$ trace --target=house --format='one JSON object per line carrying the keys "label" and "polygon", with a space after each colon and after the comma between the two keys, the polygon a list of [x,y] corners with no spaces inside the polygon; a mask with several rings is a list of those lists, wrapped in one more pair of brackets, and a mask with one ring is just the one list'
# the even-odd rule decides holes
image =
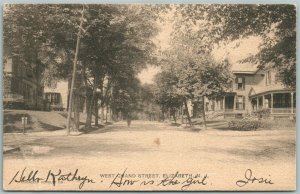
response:
{"label": "house", "polygon": [[60,111],[67,110],[68,104],[68,81],[58,81],[57,83],[47,86],[45,86],[44,93],[44,98],[49,104],[48,110],[55,110]]}
{"label": "house", "polygon": [[[69,90],[71,82],[67,80],[59,80],[52,83],[45,85],[44,94],[44,99],[47,103],[47,110],[54,111],[67,111],[69,106]],[[79,89],[74,90],[73,102],[78,103],[78,107],[80,112],[83,112],[85,108],[85,90],[81,87],[77,88]],[[77,79],[77,81],[79,84],[81,80]],[[73,103],[73,107],[74,109],[74,105]]]}
{"label": "house", "polygon": [[4,77],[4,85],[3,100],[4,108],[11,108],[20,109],[27,108],[25,109],[43,110],[44,107],[43,94],[44,87],[41,83],[41,74],[42,70],[38,64],[27,64],[23,62],[17,57],[11,57],[5,56],[3,65]]}
{"label": "house", "polygon": [[207,114],[223,114],[225,118],[232,117],[244,117],[247,115],[258,115],[264,112],[272,119],[284,117],[292,119],[295,115],[296,111],[296,94],[295,90],[290,89],[284,86],[280,81],[280,76],[276,70],[270,67],[263,70],[262,69],[248,70],[239,70],[233,71],[234,79],[231,87],[223,98],[216,100],[210,100],[206,99],[205,102],[206,110]]}

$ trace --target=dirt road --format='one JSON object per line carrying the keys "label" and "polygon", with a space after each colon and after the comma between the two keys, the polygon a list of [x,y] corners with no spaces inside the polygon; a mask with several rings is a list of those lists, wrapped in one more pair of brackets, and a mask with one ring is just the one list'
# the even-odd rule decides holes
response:
{"label": "dirt road", "polygon": [[[24,184],[7,185],[9,181],[18,170],[26,169],[39,169],[39,173],[47,173],[49,169],[56,170],[61,169],[69,172],[77,169],[95,179],[99,179],[99,173],[115,174],[120,173],[127,169],[126,173],[136,174],[141,173],[169,174],[180,173],[191,173],[208,174],[209,180],[207,186],[192,185],[187,189],[194,190],[206,190],[213,189],[219,190],[228,189],[233,190],[237,189],[250,190],[258,187],[263,190],[286,189],[292,189],[295,182],[295,130],[274,130],[241,132],[235,131],[225,131],[210,129],[204,131],[194,132],[182,127],[177,127],[162,123],[134,121],[129,129],[124,122],[119,122],[87,134],[76,136],[66,137],[64,131],[34,133],[25,135],[19,134],[4,134],[4,146],[17,146],[21,149],[4,155],[4,188],[24,188]],[[271,185],[257,183],[247,185],[241,188],[236,185],[236,179],[245,177],[246,169],[253,171],[253,176],[271,178],[276,184]],[[132,185],[120,187],[110,187],[111,190],[123,189],[128,190],[135,188],[142,190],[154,190],[161,189],[176,190],[182,188],[176,185],[166,187],[156,186],[138,187]],[[92,190],[107,190],[112,178],[102,179],[103,184],[86,184],[83,189]],[[79,189],[70,183],[66,184],[56,185],[55,189]],[[44,185],[36,184],[33,189],[52,188],[52,184]]]}

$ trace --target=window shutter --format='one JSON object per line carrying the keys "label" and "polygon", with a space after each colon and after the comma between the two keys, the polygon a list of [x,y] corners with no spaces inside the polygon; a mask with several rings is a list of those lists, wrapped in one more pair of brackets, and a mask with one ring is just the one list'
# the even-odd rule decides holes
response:
{"label": "window shutter", "polygon": [[245,90],[245,77],[242,77],[243,90]]}
{"label": "window shutter", "polygon": [[243,96],[243,110],[245,110],[245,96]]}

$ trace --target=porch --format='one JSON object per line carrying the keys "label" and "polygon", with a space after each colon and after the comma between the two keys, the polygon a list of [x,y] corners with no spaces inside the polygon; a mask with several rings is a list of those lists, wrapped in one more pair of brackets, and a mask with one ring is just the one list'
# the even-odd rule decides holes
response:
{"label": "porch", "polygon": [[255,112],[263,110],[265,110],[269,111],[271,115],[287,115],[285,116],[291,115],[295,115],[296,111],[296,93],[294,92],[288,92],[279,91],[275,92],[267,92],[262,94],[258,94],[254,96],[250,96],[251,105],[252,107],[252,111]]}
{"label": "porch", "polygon": [[211,106],[214,108],[206,108],[206,111],[213,111],[217,113],[219,114],[217,115],[222,115],[224,119],[229,118],[229,119],[234,118],[243,118],[247,112],[246,107],[246,100],[245,96],[236,94],[235,92],[230,92],[232,93],[227,93],[226,95],[221,98],[220,98],[213,103],[214,106]]}

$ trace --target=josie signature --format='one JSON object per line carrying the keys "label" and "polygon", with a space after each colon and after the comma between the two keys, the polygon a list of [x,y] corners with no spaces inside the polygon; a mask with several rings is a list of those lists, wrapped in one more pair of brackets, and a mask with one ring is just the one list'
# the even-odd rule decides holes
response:
{"label": "josie signature", "polygon": [[271,179],[270,176],[270,174],[268,178],[264,178],[262,177],[258,178],[254,176],[251,169],[247,169],[245,172],[244,179],[236,181],[236,185],[240,187],[243,187],[249,183],[253,183],[270,184],[274,184]]}

